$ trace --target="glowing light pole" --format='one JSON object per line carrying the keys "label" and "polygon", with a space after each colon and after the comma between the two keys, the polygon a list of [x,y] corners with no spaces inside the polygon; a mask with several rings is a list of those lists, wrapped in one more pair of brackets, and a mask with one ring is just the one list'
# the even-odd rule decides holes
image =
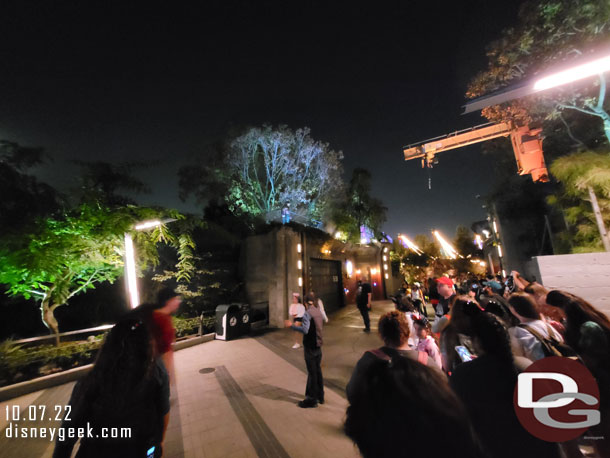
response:
{"label": "glowing light pole", "polygon": [[[135,250],[131,234],[125,232],[124,236],[125,248],[125,254],[124,258],[126,283],[129,300],[131,308],[136,308],[140,303],[137,281]],[[139,223],[134,226],[134,230],[144,230],[160,226],[176,220],[172,218],[168,218],[163,220],[152,220]]]}

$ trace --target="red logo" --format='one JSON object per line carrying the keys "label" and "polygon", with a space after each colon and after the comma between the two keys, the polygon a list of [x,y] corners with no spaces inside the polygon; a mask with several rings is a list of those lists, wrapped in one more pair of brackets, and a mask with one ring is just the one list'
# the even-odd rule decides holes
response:
{"label": "red logo", "polygon": [[600,423],[599,400],[599,389],[595,379],[585,366],[574,360],[562,357],[547,357],[535,362],[519,375],[517,385],[514,392],[514,403],[516,415],[524,428],[534,436],[549,442],[562,442],[577,438],[591,427]]}

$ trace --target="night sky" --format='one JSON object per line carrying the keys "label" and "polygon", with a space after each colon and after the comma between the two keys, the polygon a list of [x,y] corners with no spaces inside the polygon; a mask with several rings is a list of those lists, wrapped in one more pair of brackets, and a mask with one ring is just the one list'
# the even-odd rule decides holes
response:
{"label": "night sky", "polygon": [[485,46],[515,21],[520,1],[470,0],[466,2],[291,2],[246,1],[199,2],[198,7],[180,6],[180,2],[142,3],[137,7],[131,2],[2,2],[0,14],[0,138],[45,148],[56,160],[37,172],[45,181],[62,188],[74,185],[75,168],[69,164],[70,159],[115,161],[154,160],[157,166],[138,174],[153,187],[153,193],[139,198],[142,203],[170,206],[187,211],[198,211],[193,203],[181,203],[177,196],[177,170],[233,126],[283,123],[295,128],[309,125],[313,137],[343,151],[347,179],[354,167],[365,167],[373,173],[373,191],[389,208],[385,231],[393,235],[399,231],[412,236],[437,228],[452,235],[458,223],[467,225],[485,216],[476,194],[485,195],[493,180],[493,162],[475,146],[439,154],[440,164],[432,170],[432,191],[427,188],[427,174],[418,161],[404,162],[402,152],[403,145],[485,122],[477,114],[460,116],[468,80],[486,67]]}

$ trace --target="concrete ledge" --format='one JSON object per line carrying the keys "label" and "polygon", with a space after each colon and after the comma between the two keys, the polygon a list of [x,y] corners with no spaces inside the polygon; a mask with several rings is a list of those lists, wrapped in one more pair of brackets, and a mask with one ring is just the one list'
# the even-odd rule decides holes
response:
{"label": "concrete ledge", "polygon": [[[89,364],[84,366],[78,367],[53,374],[22,382],[4,387],[0,387],[0,402],[12,399],[31,393],[74,381],[79,379],[88,373],[92,368],[94,364]],[[177,342],[173,345],[173,349],[176,351],[206,342],[214,340],[215,334],[211,333],[205,335]]]}
{"label": "concrete ledge", "polygon": [[174,352],[183,349],[209,341],[214,340],[215,336],[215,332],[197,337],[176,342],[173,345]]}

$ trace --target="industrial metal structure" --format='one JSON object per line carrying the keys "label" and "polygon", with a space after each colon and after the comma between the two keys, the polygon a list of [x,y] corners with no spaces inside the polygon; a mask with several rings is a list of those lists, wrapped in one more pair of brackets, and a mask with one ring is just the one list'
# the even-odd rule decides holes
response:
{"label": "industrial metal structure", "polygon": [[541,133],[542,129],[531,129],[527,126],[518,128],[511,123],[487,123],[477,126],[409,145],[404,148],[404,154],[405,160],[422,158],[422,167],[431,168],[436,162],[435,157],[437,153],[470,145],[497,138],[510,136],[518,169],[520,175],[530,174],[534,182],[549,182],[548,174],[543,155]]}

